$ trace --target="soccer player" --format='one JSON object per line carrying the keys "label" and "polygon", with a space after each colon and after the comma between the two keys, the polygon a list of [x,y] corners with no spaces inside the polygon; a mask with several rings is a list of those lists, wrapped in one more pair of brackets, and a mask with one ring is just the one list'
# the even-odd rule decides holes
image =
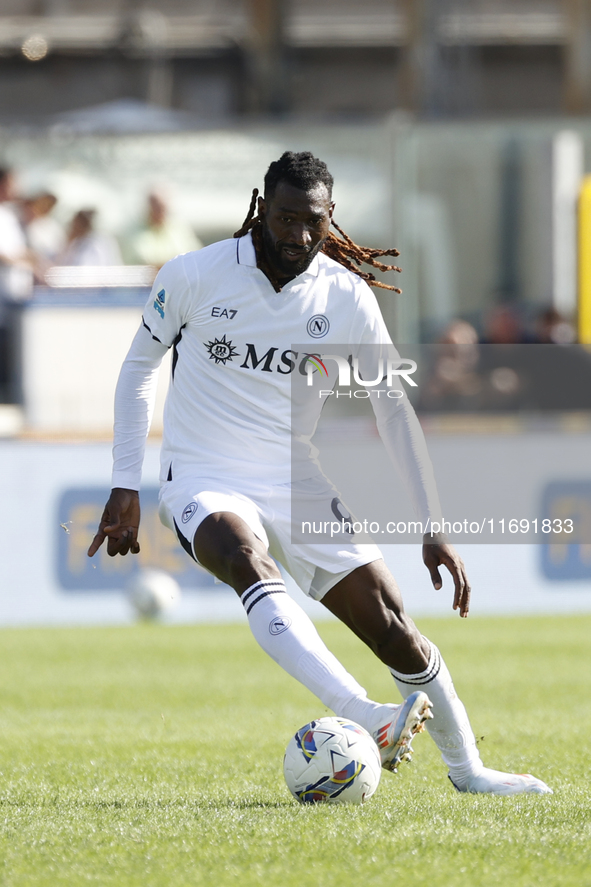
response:
{"label": "soccer player", "polygon": [[[292,477],[290,377],[317,348],[320,336],[325,354],[333,344],[392,346],[369,283],[379,285],[372,274],[360,270],[358,260],[385,270],[376,257],[398,253],[363,248],[331,232],[333,180],[325,164],[308,152],[284,154],[266,172],[264,194],[255,217],[256,190],[244,226],[233,238],[172,259],[159,272],[138,331],[121,371],[116,394],[112,491],[88,554],[94,555],[106,538],[108,555],[138,553],[139,493],[145,439],[149,428],[158,367],[167,349],[173,348],[172,375],[165,411],[161,464],[160,516],[192,558],[238,592],[252,631],[261,648],[338,715],[363,725],[377,742],[385,769],[393,770],[411,754],[411,738],[426,725],[459,792],[506,794],[551,792],[543,782],[529,775],[513,775],[484,768],[468,718],[438,648],[423,636],[405,612],[399,590],[376,545],[343,540],[337,544],[291,543],[290,494],[292,481],[313,491],[312,496],[329,510],[334,493],[312,463],[296,478]],[[327,649],[309,618],[288,594],[276,561],[280,562],[308,596],[320,601],[371,648],[389,669],[404,699],[400,705],[375,703]],[[372,398],[380,433],[390,455],[401,469],[423,525],[441,515],[421,428],[407,399]],[[450,570],[455,588],[453,607],[464,618],[468,613],[470,590],[462,560],[446,540],[434,538],[423,547],[423,558],[436,589],[441,587],[440,565]],[[298,355],[291,348],[299,341],[310,350]]]}

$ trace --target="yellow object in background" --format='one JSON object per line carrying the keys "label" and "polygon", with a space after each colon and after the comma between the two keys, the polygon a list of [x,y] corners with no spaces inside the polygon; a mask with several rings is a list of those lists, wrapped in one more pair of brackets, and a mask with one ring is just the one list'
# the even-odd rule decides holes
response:
{"label": "yellow object in background", "polygon": [[586,175],[583,180],[579,197],[578,220],[578,341],[583,344],[591,344],[591,175]]}

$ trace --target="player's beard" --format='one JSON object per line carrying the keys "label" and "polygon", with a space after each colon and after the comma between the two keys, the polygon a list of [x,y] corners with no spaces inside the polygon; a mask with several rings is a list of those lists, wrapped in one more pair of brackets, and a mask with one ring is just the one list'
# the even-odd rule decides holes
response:
{"label": "player's beard", "polygon": [[263,245],[267,260],[279,279],[287,278],[291,279],[301,274],[307,270],[314,258],[321,249],[325,241],[325,238],[308,250],[302,253],[301,258],[290,260],[283,255],[282,251],[283,247],[291,247],[299,252],[301,247],[283,242],[277,247],[266,225],[263,223],[262,227]]}

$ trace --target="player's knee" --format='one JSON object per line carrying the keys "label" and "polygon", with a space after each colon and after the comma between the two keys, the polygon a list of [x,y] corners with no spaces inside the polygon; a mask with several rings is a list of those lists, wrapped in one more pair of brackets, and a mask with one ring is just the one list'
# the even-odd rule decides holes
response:
{"label": "player's knee", "polygon": [[235,587],[260,579],[275,578],[281,575],[275,563],[267,553],[257,551],[251,546],[247,544],[241,544],[227,557],[227,566],[229,577],[229,584]]}

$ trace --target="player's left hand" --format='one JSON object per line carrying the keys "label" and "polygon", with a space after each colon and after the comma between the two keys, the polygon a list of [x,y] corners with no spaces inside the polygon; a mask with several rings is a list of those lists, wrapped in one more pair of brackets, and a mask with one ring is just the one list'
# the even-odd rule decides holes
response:
{"label": "player's left hand", "polygon": [[453,577],[455,589],[453,605],[454,610],[459,610],[460,616],[464,618],[468,616],[471,590],[463,561],[452,545],[446,543],[433,541],[423,543],[423,560],[430,574],[433,585],[436,590],[441,589],[443,583],[438,567],[442,565],[446,567]]}

